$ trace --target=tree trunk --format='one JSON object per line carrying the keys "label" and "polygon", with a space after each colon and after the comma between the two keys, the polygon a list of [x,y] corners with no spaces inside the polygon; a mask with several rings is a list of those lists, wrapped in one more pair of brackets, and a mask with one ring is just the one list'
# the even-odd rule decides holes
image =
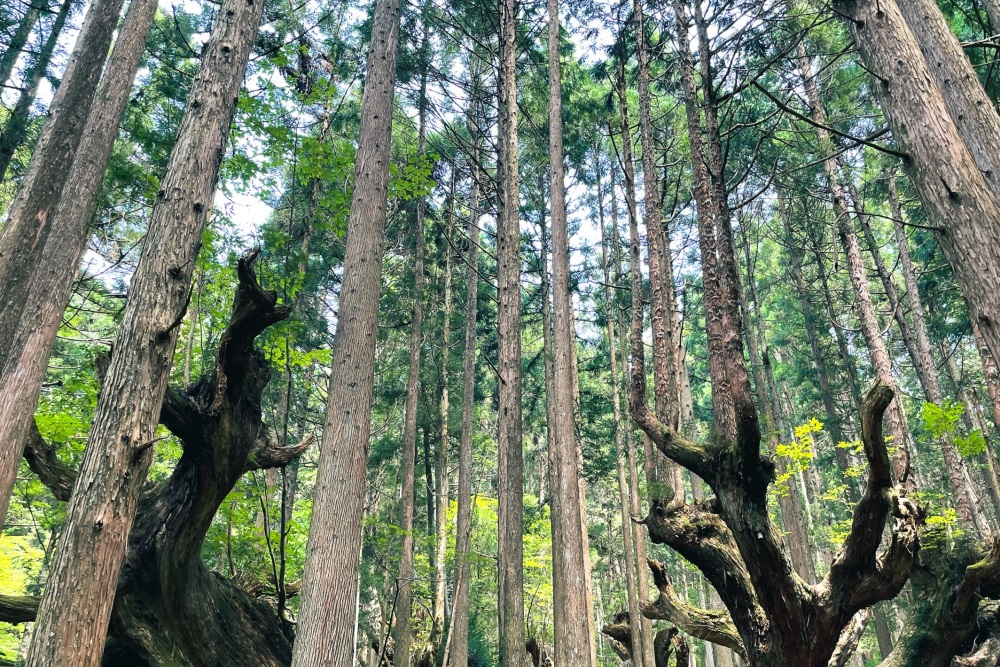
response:
{"label": "tree trunk", "polygon": [[[455,558],[456,570],[452,630],[449,634],[450,654],[445,656],[445,667],[468,667],[468,644],[471,571],[468,560],[472,513],[472,447],[473,443],[476,373],[476,331],[479,281],[478,264],[479,247],[480,183],[482,176],[479,166],[480,152],[479,145],[478,116],[474,111],[469,114],[469,125],[472,131],[474,152],[471,161],[472,179],[467,230],[468,243],[466,281],[465,340],[463,376],[462,429],[459,453]],[[474,64],[473,90],[479,91],[479,65]]]}
{"label": "tree trunk", "polygon": [[[393,664],[397,667],[409,667],[411,658],[413,637],[410,620],[412,610],[414,570],[414,491],[418,396],[420,380],[420,358],[422,339],[424,268],[424,204],[422,199],[417,202],[415,221],[412,230],[414,249],[414,282],[411,327],[409,346],[409,366],[405,401],[400,474],[400,497],[399,526],[402,533],[402,540],[397,589],[396,622],[393,632]],[[423,154],[425,142],[425,111],[421,94],[420,117],[418,133],[419,153]],[[427,448],[428,431],[424,430],[425,459],[429,459]],[[428,479],[427,496],[433,493]]]}
{"label": "tree trunk", "polygon": [[[619,44],[616,84],[620,115],[620,131],[622,140],[621,157],[624,179],[626,204],[631,241],[638,244],[638,210],[635,189],[635,177],[632,153],[632,142],[625,83],[625,55],[623,51],[623,44]],[[639,486],[636,448],[631,428],[627,430],[631,485],[631,511],[634,516],[642,516],[639,498]],[[643,600],[649,597],[648,580],[641,565],[646,561],[645,532],[641,530],[634,531],[638,570],[637,574],[639,599]],[[654,637],[650,620],[643,617],[641,621],[641,647],[643,664],[648,666],[654,663],[653,641]],[[653,457],[647,455],[645,469],[647,481],[655,476],[652,465]],[[637,273],[641,282],[641,270],[638,265],[633,268],[633,281]],[[640,309],[639,320],[643,320],[640,298],[639,305]],[[623,313],[620,314],[623,319],[621,330],[625,331]],[[638,261],[638,257],[633,255],[631,261]],[[609,136],[615,135],[609,126]],[[630,363],[638,363],[634,357]],[[648,442],[648,438],[644,438],[644,445]],[[630,377],[633,372],[629,369]],[[641,284],[638,288],[641,293]]]}
{"label": "tree trunk", "polygon": [[233,0],[223,5],[190,92],[190,100],[161,185],[143,246],[142,258],[131,282],[121,327],[97,406],[89,442],[40,610],[27,660],[28,666],[58,664],[71,659],[75,665],[95,665],[99,660],[119,572],[143,482],[152,459],[156,427],[180,324],[189,300],[192,274],[211,205],[232,117],[262,13],[262,3],[248,4]]}
{"label": "tree trunk", "polygon": [[[650,322],[653,340],[654,411],[658,419],[674,428],[678,427],[676,345],[674,338],[674,313],[673,276],[666,263],[669,251],[669,241],[663,226],[658,186],[660,178],[657,166],[651,103],[649,57],[642,0],[633,0],[633,16],[636,44],[640,139],[642,148],[641,161],[643,173],[644,211],[647,237],[647,260],[649,265],[650,297]],[[650,501],[670,504],[683,503],[683,488],[674,489],[677,465],[658,451],[654,451],[654,477],[649,486]]]}
{"label": "tree trunk", "polygon": [[[98,101],[83,130],[78,160],[70,173],[52,218],[52,232],[41,253],[37,254],[23,284],[23,311],[12,324],[16,332],[7,349],[7,358],[0,357],[0,518],[9,498],[4,492],[3,478],[17,468],[8,468],[6,443],[21,443],[25,441],[62,316],[69,301],[80,258],[87,239],[87,231],[96,206],[101,184],[158,4],[155,0],[135,0],[130,6],[96,96]],[[10,449],[19,452],[23,444]]]}
{"label": "tree trunk", "polygon": [[436,466],[436,498],[437,510],[436,517],[437,539],[435,565],[435,588],[431,637],[429,641],[434,657],[439,654],[440,645],[444,637],[447,601],[446,584],[446,562],[448,542],[448,527],[447,516],[449,485],[448,463],[449,431],[449,405],[448,368],[450,356],[452,301],[452,238],[455,225],[455,168],[453,164],[445,249],[443,322],[442,327],[442,353],[440,379],[441,390],[440,405],[440,430]]}
{"label": "tree trunk", "polygon": [[[276,305],[277,295],[261,288],[252,270],[255,253],[238,262],[239,283],[229,323],[221,339],[214,366],[200,381],[184,390],[168,389],[160,412],[161,422],[182,441],[183,454],[166,482],[146,487],[129,540],[127,555],[120,574],[109,632],[112,640],[100,647],[106,667],[167,664],[188,667],[224,667],[233,663],[269,666],[287,665],[291,656],[291,640],[270,604],[258,599],[226,578],[208,570],[201,559],[202,543],[220,506],[243,474],[254,469],[272,470],[297,458],[311,442],[311,438],[289,447],[259,436],[269,430],[261,421],[261,395],[271,375],[262,355],[254,351],[254,341],[266,328],[290,315],[290,308]],[[53,449],[35,430],[24,453],[30,467],[58,498],[67,499],[77,473],[58,460]],[[19,620],[31,620],[37,608],[37,598],[29,615]]]}
{"label": "tree trunk", "polygon": [[391,145],[392,114],[401,5],[397,0],[376,0],[362,108],[354,186],[348,224],[337,333],[334,341],[328,399],[314,497],[293,663],[295,667],[352,664],[355,651],[354,622],[359,585],[359,562],[367,469],[379,297]]}
{"label": "tree trunk", "polygon": [[549,139],[551,223],[553,247],[553,382],[554,424],[550,424],[554,436],[550,439],[552,468],[551,515],[553,575],[554,662],[561,665],[592,666],[589,630],[592,624],[584,575],[585,568],[583,526],[584,507],[581,502],[575,433],[572,348],[575,344],[572,301],[569,285],[569,244],[565,197],[562,136],[562,117],[559,50],[560,40],[558,0],[549,0]]}
{"label": "tree trunk", "polygon": [[610,361],[610,373],[618,487],[622,526],[630,634],[632,641],[631,659],[634,667],[645,667],[641,641],[642,634],[641,621],[643,617],[640,610],[637,589],[637,572],[641,566],[637,560],[633,536],[635,532],[632,516],[631,490],[626,472],[627,461],[623,436],[626,426],[622,417],[619,389],[618,352],[615,328],[616,314],[612,297],[609,248],[604,216],[604,202],[600,168],[601,153],[595,150],[599,222],[602,236],[601,257],[605,287],[604,293],[607,321],[607,331]]}
{"label": "tree trunk", "polygon": [[44,44],[33,62],[24,82],[14,108],[7,118],[0,136],[0,182],[2,182],[16,151],[25,141],[31,107],[35,101],[40,83],[46,75],[48,67],[70,10],[75,0],[63,0]]}
{"label": "tree trunk", "polygon": [[[40,15],[42,9],[49,9],[47,4],[40,7],[34,3],[41,4],[42,0],[30,0],[27,4],[25,12],[20,19],[14,33],[0,58],[0,91],[6,86],[11,79],[16,62],[23,51]],[[0,171],[0,182],[3,175]]]}
{"label": "tree trunk", "polygon": [[[983,109],[979,104],[978,81],[961,53],[954,55],[957,43],[950,46],[938,33],[939,10],[927,11],[925,2],[907,3],[906,21],[896,0],[840,0],[835,4],[849,20],[863,62],[883,83],[875,87],[896,139],[907,153],[906,169],[927,211],[929,222],[938,228],[936,236],[970,307],[970,316],[977,322],[994,357],[1000,352],[1000,229],[991,222],[1000,218],[995,184],[1000,172],[988,166],[996,159],[996,113],[987,99]],[[936,54],[932,67],[921,52],[921,45]],[[936,76],[950,80],[949,90],[943,93]]]}
{"label": "tree trunk", "polygon": [[497,223],[498,361],[499,398],[498,407],[499,534],[498,538],[500,667],[514,667],[522,664],[525,650],[524,631],[523,548],[523,486],[521,345],[520,244],[516,63],[515,37],[517,3],[513,0],[501,0],[499,12],[499,122],[497,191],[498,209]]}
{"label": "tree trunk", "polygon": [[[47,118],[16,196],[7,212],[7,221],[0,233],[0,367],[3,371],[1,386],[10,383],[9,369],[20,352],[17,348],[19,322],[25,307],[26,285],[30,285],[37,268],[51,229],[51,216],[57,205],[78,148],[121,9],[124,0],[97,0],[88,11],[69,64],[48,111]],[[17,440],[0,440],[0,521],[5,517],[23,445],[22,438]]]}

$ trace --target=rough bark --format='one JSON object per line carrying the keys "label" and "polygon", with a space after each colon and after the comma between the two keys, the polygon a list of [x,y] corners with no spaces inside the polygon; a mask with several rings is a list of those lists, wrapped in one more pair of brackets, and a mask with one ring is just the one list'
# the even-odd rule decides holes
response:
{"label": "rough bark", "polygon": [[[671,428],[679,429],[678,392],[674,314],[673,277],[669,267],[669,241],[663,225],[658,184],[660,177],[656,162],[649,66],[650,49],[646,32],[642,0],[633,0],[633,18],[636,41],[637,81],[644,204],[643,212],[646,226],[650,289],[650,322],[653,339],[654,410],[657,418]],[[658,452],[654,452],[653,476],[648,486],[651,502],[683,502],[683,489],[674,489],[676,464]]]}
{"label": "rough bark", "polygon": [[376,0],[362,106],[354,185],[348,225],[337,333],[334,341],[328,399],[303,580],[302,596],[293,663],[297,667],[352,663],[355,649],[354,620],[359,581],[359,564],[368,454],[371,433],[370,419],[388,183],[393,101],[401,5],[397,0]]}
{"label": "rough bark", "polygon": [[[404,419],[401,445],[399,525],[402,532],[402,539],[396,602],[396,623],[393,631],[394,647],[394,664],[398,667],[410,667],[413,637],[411,628],[414,570],[414,508],[415,464],[419,391],[420,387],[420,361],[423,338],[422,326],[423,320],[425,204],[421,198],[416,204],[416,213],[411,232],[413,244],[413,285],[411,327],[409,345],[409,364],[404,409]],[[426,75],[421,75],[418,108],[418,154],[424,154],[426,138]],[[430,460],[427,444],[428,432],[424,430],[425,460],[429,478]],[[428,528],[430,533],[433,526],[433,511],[428,511]],[[428,478],[427,497],[431,497],[433,489]],[[426,48],[426,26],[423,41]]]}
{"label": "rough bark", "polygon": [[585,510],[581,502],[579,471],[577,465],[572,348],[575,344],[572,301],[569,285],[569,244],[565,195],[562,136],[562,112],[559,52],[560,40],[558,0],[549,0],[549,141],[551,222],[553,249],[553,398],[555,423],[549,425],[554,434],[550,440],[552,468],[551,514],[553,573],[554,660],[557,664],[588,666],[592,664],[589,629],[591,624],[586,583],[583,575],[585,567],[583,530]]}
{"label": "rough bark", "polygon": [[441,392],[439,405],[440,413],[440,430],[436,466],[436,488],[435,495],[437,500],[436,531],[435,586],[431,636],[428,643],[433,657],[438,655],[445,630],[447,599],[446,587],[447,583],[446,564],[448,541],[448,529],[447,514],[449,489],[448,452],[450,437],[449,425],[450,399],[448,386],[451,338],[452,294],[452,273],[451,252],[453,231],[455,226],[455,174],[453,170],[450,190],[448,219],[446,233],[444,279],[444,299],[442,317],[442,338],[441,369],[439,377]]}
{"label": "rough bark", "polygon": [[49,65],[74,0],[63,0],[57,13],[44,44],[34,60],[22,86],[17,102],[9,114],[0,135],[0,182],[2,182],[17,149],[25,142],[31,108],[37,96],[39,86],[42,80],[46,76]]}
{"label": "rough bark", "polygon": [[393,631],[394,645],[394,665],[409,667],[413,635],[410,628],[410,618],[412,610],[412,585],[414,577],[414,496],[416,443],[420,356],[422,339],[423,299],[424,272],[423,267],[423,205],[418,203],[417,222],[413,225],[414,247],[414,282],[409,355],[409,368],[405,401],[403,432],[401,445],[399,525],[403,535],[399,568],[396,610],[396,623]]}
{"label": "rough bark", "polygon": [[180,324],[188,303],[193,269],[210,209],[232,117],[262,13],[261,3],[250,4],[229,0],[220,13],[191,90],[189,103],[154,206],[139,265],[131,281],[120,332],[97,406],[90,437],[40,609],[27,665],[57,664],[69,659],[82,666],[98,663],[120,569],[143,482],[152,458],[155,433]]}
{"label": "rough bark", "polygon": [[[124,0],[98,0],[89,8],[70,60],[48,112],[47,118],[16,196],[7,212],[7,221],[0,233],[0,368],[6,369],[16,354],[17,328],[24,306],[26,290],[50,232],[51,215],[57,205],[77,150]],[[0,441],[0,521],[5,516],[24,441],[24,439]]]}
{"label": "rough bark", "polygon": [[[94,213],[101,184],[158,4],[155,0],[135,0],[130,6],[96,96],[97,102],[84,127],[77,159],[52,216],[51,225],[53,230],[40,253],[35,255],[23,288],[23,310],[12,324],[15,328],[14,338],[6,343],[9,357],[0,359],[0,443],[24,442],[63,314],[69,301],[81,254],[86,243],[88,226]],[[6,474],[5,448],[0,444],[0,477]],[[5,500],[0,496],[0,509],[5,508]]]}
{"label": "rough bark", "polygon": [[[291,655],[291,642],[273,608],[231,581],[208,569],[201,560],[202,543],[216,513],[241,476],[250,470],[280,467],[299,456],[311,442],[310,438],[286,448],[266,438],[269,430],[261,421],[261,395],[271,374],[262,355],[254,351],[254,341],[267,327],[288,316],[290,308],[278,306],[276,293],[262,289],[253,273],[254,252],[238,263],[239,283],[229,323],[221,338],[215,361],[206,377],[184,389],[170,388],[164,398],[159,418],[184,445],[181,458],[165,483],[147,486],[142,498],[117,586],[108,643],[97,648],[104,665],[155,665],[170,664],[200,667],[222,667],[233,664],[288,665]],[[40,478],[59,497],[77,474],[57,458],[53,448],[34,435],[25,456]],[[0,599],[0,618],[11,622],[10,610]],[[21,604],[21,620],[30,620],[28,606]]]}
{"label": "rough bark", "polygon": [[499,400],[498,405],[499,536],[498,534],[500,667],[514,667],[522,664],[524,655],[523,524],[523,454],[522,450],[520,242],[516,64],[516,19],[517,3],[513,0],[501,0],[499,11],[499,111],[497,195],[498,207],[497,227],[498,361]]}
{"label": "rough bark", "polygon": [[[877,79],[874,89],[886,113],[893,135],[907,154],[906,169],[936,231],[936,237],[970,307],[970,314],[981,328],[986,343],[995,356],[1000,352],[1000,229],[989,222],[1000,218],[1000,207],[992,181],[1000,176],[987,165],[994,157],[995,122],[980,117],[987,110],[976,108],[974,91],[964,73],[954,84],[965,88],[944,93],[936,79],[938,67],[949,80],[959,59],[948,57],[928,63],[921,51],[921,40],[928,44],[938,39],[934,30],[935,12],[923,12],[930,23],[920,24],[927,34],[918,39],[895,0],[840,0],[834,4],[849,20],[851,30],[865,66]],[[952,106],[964,108],[969,117],[959,121],[951,113]],[[906,10],[920,12],[923,1]]]}

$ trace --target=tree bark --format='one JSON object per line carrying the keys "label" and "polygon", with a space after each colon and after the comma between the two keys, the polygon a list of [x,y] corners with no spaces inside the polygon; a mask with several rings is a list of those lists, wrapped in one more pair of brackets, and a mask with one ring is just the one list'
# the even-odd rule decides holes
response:
{"label": "tree bark", "polygon": [[[0,368],[7,369],[19,352],[16,347],[18,323],[25,306],[26,289],[39,265],[41,255],[51,229],[51,216],[57,205],[78,148],[121,9],[124,0],[97,0],[89,9],[70,60],[48,112],[47,118],[16,196],[7,212],[7,221],[0,233]],[[24,440],[0,440],[0,520],[5,516]]]}
{"label": "tree bark", "polygon": [[73,5],[74,0],[63,0],[57,13],[45,42],[35,59],[26,77],[14,108],[7,118],[0,136],[0,182],[3,181],[17,148],[25,142],[30,110],[36,98],[41,81],[45,77],[53,54],[61,34],[67,17]]}
{"label": "tree bark", "polygon": [[[610,374],[618,488],[622,527],[629,625],[632,647],[630,654],[634,667],[645,667],[641,641],[642,635],[641,623],[642,619],[637,588],[637,573],[639,569],[634,542],[635,527],[631,518],[632,514],[631,492],[626,467],[627,461],[624,440],[625,425],[622,417],[620,392],[617,340],[615,328],[616,316],[611,287],[609,241],[605,224],[603,187],[600,166],[601,155],[595,148],[595,157],[599,221],[602,236],[601,257],[605,287],[604,293],[607,322],[606,329],[610,359]],[[616,215],[611,217],[616,223]]]}
{"label": "tree bark", "polygon": [[[828,156],[823,161],[824,172],[833,202],[840,242],[847,261],[848,271],[855,297],[855,305],[873,368],[879,381],[896,392],[890,361],[877,320],[857,237],[852,225],[852,219],[847,202],[847,196],[841,183],[839,169],[833,154],[831,138],[827,130],[817,126],[816,131],[820,154]],[[911,490],[915,479],[910,474],[910,453],[912,449],[905,426],[905,419],[900,401],[895,400],[888,413],[889,427],[893,437],[899,445],[894,461],[896,479],[907,482]],[[819,125],[826,125],[826,118],[817,83],[813,74],[805,44],[800,40],[797,45],[797,64],[803,81],[812,118]]]}
{"label": "tree bark", "polygon": [[516,19],[517,3],[513,0],[501,0],[499,14],[499,107],[497,196],[498,204],[497,230],[498,354],[499,399],[498,404],[499,521],[498,532],[500,667],[514,667],[523,664],[524,646],[523,535],[523,486],[521,346],[520,242],[516,62]]}
{"label": "tree bark", "polygon": [[[635,178],[631,146],[632,142],[625,86],[623,45],[619,44],[616,84],[620,116],[620,133],[622,142],[620,158],[623,170],[628,225],[633,242],[638,243],[638,216],[635,188]],[[630,485],[630,514],[637,517],[642,515],[639,493],[639,473],[637,453],[632,428],[627,428],[626,432]],[[646,559],[645,531],[634,530],[637,591],[640,600],[648,599],[649,595],[648,580],[642,573],[641,565]],[[640,620],[642,663],[648,667],[654,662],[653,645],[654,637],[650,621],[643,616]],[[612,182],[612,213],[616,248],[622,248],[618,240],[617,205],[614,199],[615,188]],[[616,267],[619,283],[625,285],[619,250]],[[619,313],[621,331],[626,331],[624,308],[620,308]],[[641,281],[641,269],[636,266],[632,279]],[[652,476],[650,467],[646,467],[647,480]],[[615,132],[609,123],[609,136],[614,136]],[[641,296],[641,283],[638,289]],[[640,322],[643,317],[640,310]],[[632,372],[629,368],[629,378]]]}
{"label": "tree bark", "polygon": [[262,13],[262,2],[251,5],[230,0],[220,13],[190,93],[190,100],[154,207],[140,262],[131,282],[121,328],[97,406],[90,438],[40,610],[27,660],[28,666],[56,664],[69,660],[78,665],[98,664],[119,572],[145,476],[152,459],[155,432],[180,323],[189,300],[192,274],[212,201],[232,117]]}
{"label": "tree bark", "polygon": [[362,107],[354,185],[348,225],[337,332],[334,342],[328,399],[303,580],[301,607],[292,664],[296,667],[352,664],[355,650],[354,622],[359,583],[359,563],[368,455],[381,270],[387,202],[393,104],[401,7],[398,0],[376,0]]}
{"label": "tree bark", "polygon": [[[656,163],[656,155],[651,104],[649,54],[642,0],[633,0],[633,17],[636,46],[640,141],[642,148],[641,160],[643,176],[644,212],[647,237],[647,260],[649,265],[650,297],[650,322],[653,339],[654,412],[659,420],[675,429],[679,427],[677,368],[676,355],[677,345],[674,339],[674,311],[673,276],[668,264],[669,240],[663,226],[658,186],[660,178]],[[675,488],[676,463],[654,450],[653,478],[648,486],[651,501],[669,504],[683,502],[683,488]]]}
{"label": "tree bark", "polygon": [[549,25],[549,138],[551,223],[553,247],[553,328],[554,359],[553,368],[554,412],[553,436],[550,440],[552,468],[551,515],[553,574],[554,661],[562,665],[592,666],[589,630],[592,624],[585,580],[583,521],[585,510],[581,501],[579,473],[577,463],[574,407],[572,347],[576,344],[573,328],[572,296],[569,287],[569,244],[565,197],[562,134],[560,64],[559,60],[560,30],[557,0],[548,0]]}
{"label": "tree bark", "polygon": [[[22,443],[25,439],[63,313],[69,301],[80,258],[87,239],[87,231],[97,205],[97,199],[114,143],[158,4],[155,0],[136,0],[130,6],[96,96],[98,102],[86,122],[75,167],[70,173],[52,218],[52,231],[43,250],[35,257],[23,289],[23,311],[11,325],[16,327],[13,339],[8,340],[8,358],[0,360],[0,443]],[[0,444],[0,479],[8,473],[5,445]],[[0,510],[5,510],[7,501],[0,481]]]}
{"label": "tree bark", "polygon": [[[465,341],[463,375],[462,428],[459,450],[455,560],[456,570],[452,629],[448,639],[451,649],[450,655],[445,656],[445,667],[467,667],[471,573],[468,558],[470,542],[472,511],[472,479],[473,473],[472,448],[473,444],[476,373],[476,332],[479,279],[478,273],[480,197],[482,175],[479,166],[480,152],[479,145],[478,114],[474,111],[469,114],[469,123],[473,137],[472,178],[467,229],[469,247],[467,255],[465,327]],[[479,91],[479,75],[478,64],[474,64],[473,90]]]}
{"label": "tree bark", "polygon": [[[948,55],[952,48],[941,42],[936,27],[940,10],[924,11],[925,2],[908,3],[906,20],[896,0],[839,0],[835,5],[847,17],[864,64],[880,81],[874,88],[881,101],[896,139],[907,153],[906,169],[936,231],[937,239],[969,305],[971,318],[976,320],[994,357],[1000,352],[1000,229],[989,221],[1000,219],[1000,207],[994,182],[1000,175],[988,165],[995,159],[996,116],[988,100],[985,105],[994,116],[985,116],[987,109],[978,108],[975,77],[964,58]],[[920,49],[929,45],[942,51],[932,68]],[[941,76],[951,80],[955,73],[961,74],[946,94],[934,77]],[[919,37],[911,22],[920,13],[919,31],[927,31]],[[969,114],[964,119],[956,120],[963,113]]]}

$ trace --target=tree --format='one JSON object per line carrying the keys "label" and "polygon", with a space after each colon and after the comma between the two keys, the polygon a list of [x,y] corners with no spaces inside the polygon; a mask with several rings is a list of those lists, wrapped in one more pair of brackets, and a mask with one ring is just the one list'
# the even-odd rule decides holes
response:
{"label": "tree", "polygon": [[[20,451],[27,438],[33,413],[62,315],[70,299],[72,282],[76,275],[80,258],[87,240],[87,233],[96,208],[99,192],[158,4],[155,0],[137,0],[131,4],[96,96],[98,101],[83,128],[78,160],[71,172],[51,215],[51,232],[24,278],[19,296],[23,308],[16,321],[11,321],[12,330],[7,349],[9,356],[0,362],[0,387],[0,443],[12,443],[11,451]],[[0,500],[0,507],[5,507],[6,500]]]}
{"label": "tree", "polygon": [[[51,229],[50,223],[78,147],[124,0],[102,0],[89,8],[68,67],[52,103],[16,198],[7,211],[7,222],[0,233],[0,368],[7,370],[19,341],[15,330],[24,307],[24,299]],[[0,517],[5,517],[24,439],[0,441]]]}
{"label": "tree", "polygon": [[383,239],[386,214],[392,111],[401,6],[394,0],[376,0],[372,27],[352,197],[349,218],[337,332],[334,344],[327,406],[306,561],[298,632],[292,664],[298,667],[351,663],[354,653],[354,629],[367,457],[370,441],[370,418]]}
{"label": "tree", "polygon": [[522,664],[524,652],[524,609],[522,525],[523,521],[523,472],[522,425],[520,251],[517,94],[515,41],[517,4],[512,0],[501,0],[499,18],[499,112],[497,170],[497,291],[498,365],[499,395],[498,409],[499,509],[499,598],[500,663],[502,667],[512,667]]}
{"label": "tree", "polygon": [[[157,439],[155,433],[180,323],[189,301],[191,277],[210,209],[232,117],[262,13],[261,3],[247,4],[233,0],[222,8],[192,88],[190,102],[164,177],[143,247],[143,257],[131,282],[120,334],[116,341],[95,414],[90,440],[67,512],[67,520],[39,610],[27,665],[43,665],[70,661],[83,665],[98,665],[116,588],[139,497]],[[86,619],[85,631],[79,628],[80,619]]]}

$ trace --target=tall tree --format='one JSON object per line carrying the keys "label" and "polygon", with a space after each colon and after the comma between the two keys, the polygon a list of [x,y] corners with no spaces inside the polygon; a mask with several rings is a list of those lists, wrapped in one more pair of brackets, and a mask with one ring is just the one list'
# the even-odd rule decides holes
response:
{"label": "tall tree", "polygon": [[[7,368],[18,347],[17,326],[25,306],[26,286],[30,284],[51,229],[51,217],[58,203],[79,145],[124,0],[98,0],[90,6],[70,60],[48,112],[47,118],[16,196],[7,212],[7,221],[0,233],[0,368]],[[24,441],[2,440],[0,444],[0,521],[5,517]]]}
{"label": "tall tree", "polygon": [[518,123],[516,68],[516,0],[500,0],[499,23],[499,111],[497,177],[497,271],[498,381],[499,534],[498,538],[500,667],[513,667],[521,664],[524,652],[523,535],[523,492],[521,327]]}
{"label": "tall tree", "polygon": [[549,78],[549,153],[551,220],[553,248],[553,337],[554,349],[553,378],[554,402],[551,447],[552,510],[554,617],[554,661],[560,664],[585,666],[592,665],[590,629],[593,625],[587,603],[588,595],[583,573],[585,569],[583,528],[585,524],[576,452],[573,363],[572,347],[576,344],[569,280],[569,241],[565,197],[562,125],[562,96],[560,62],[560,30],[558,0],[549,0],[548,74]]}
{"label": "tall tree", "polygon": [[303,580],[298,630],[292,664],[301,667],[352,663],[355,650],[355,608],[359,587],[359,562],[366,481],[366,469],[371,433],[370,423],[381,272],[387,202],[391,129],[401,8],[398,0],[376,0],[361,114],[354,185],[349,216],[337,332],[334,342],[328,399]]}
{"label": "tall tree", "polygon": [[21,452],[26,441],[41,386],[63,313],[69,301],[80,258],[86,243],[88,229],[96,207],[99,192],[158,4],[155,0],[135,0],[130,6],[96,96],[98,101],[83,128],[79,156],[51,216],[51,232],[40,253],[35,255],[22,289],[23,309],[16,321],[11,321],[11,339],[0,342],[0,346],[7,345],[7,359],[0,358],[0,509],[6,509],[2,480],[14,471],[6,470],[6,443],[11,443],[10,452]]}
{"label": "tall tree", "polygon": [[155,435],[178,332],[190,295],[191,279],[211,205],[232,118],[263,11],[262,4],[229,0],[222,7],[191,89],[190,99],[153,211],[138,267],[131,281],[121,327],[102,388],[90,437],[36,622],[26,664],[34,666],[57,664],[98,665],[118,579],[141,488],[154,455]]}

